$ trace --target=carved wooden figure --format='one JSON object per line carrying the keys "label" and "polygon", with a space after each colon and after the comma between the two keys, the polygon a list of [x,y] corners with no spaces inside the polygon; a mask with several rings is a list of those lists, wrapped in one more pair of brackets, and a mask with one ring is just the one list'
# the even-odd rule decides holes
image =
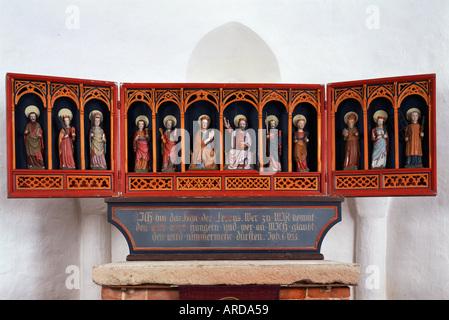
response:
{"label": "carved wooden figure", "polygon": [[178,158],[175,145],[176,146],[179,137],[178,133],[178,129],[176,128],[177,120],[173,115],[169,115],[164,118],[163,123],[166,129],[164,133],[162,129],[163,128],[159,128],[161,135],[161,147],[163,158],[162,167],[161,172],[176,172],[176,165],[178,162]]}
{"label": "carved wooden figure", "polygon": [[133,140],[133,149],[135,153],[135,163],[134,172],[149,172],[149,162],[150,158],[149,147],[150,136],[148,127],[149,121],[147,117],[143,115],[139,115],[136,119],[137,130],[134,135]]}
{"label": "carved wooden figure", "polygon": [[91,121],[92,125],[89,133],[90,147],[90,157],[91,161],[90,165],[91,169],[96,170],[107,170],[107,165],[105,157],[106,149],[106,136],[101,126],[103,119],[103,115],[99,110],[95,110],[90,113],[89,117]]}
{"label": "carved wooden figure", "polygon": [[389,145],[388,134],[386,128],[385,122],[388,118],[387,112],[380,110],[374,113],[373,119],[377,126],[371,130],[371,139],[373,143],[372,159],[371,166],[372,169],[384,169],[387,163],[388,145]]}
{"label": "carved wooden figure", "polygon": [[406,135],[405,139],[406,143],[406,163],[405,167],[410,168],[417,168],[422,167],[422,155],[423,157],[422,148],[422,141],[424,134],[422,125],[417,122],[421,117],[421,113],[419,109],[415,108],[411,108],[406,115],[407,120],[410,122],[406,130]]}
{"label": "carved wooden figure", "polygon": [[25,114],[27,118],[31,121],[26,125],[24,133],[25,144],[28,164],[26,165],[30,169],[45,169],[43,157],[44,142],[43,141],[43,131],[40,125],[37,121],[37,119],[40,115],[39,109],[33,105],[29,105],[25,110]]}
{"label": "carved wooden figure", "polygon": [[267,130],[266,140],[267,142],[267,152],[269,159],[268,170],[274,172],[281,171],[282,168],[280,160],[282,150],[281,131],[277,129],[279,122],[278,118],[274,115],[270,115],[265,119]]}
{"label": "carved wooden figure", "polygon": [[359,166],[360,157],[359,132],[355,125],[356,125],[358,118],[357,114],[354,112],[349,112],[345,115],[344,120],[348,127],[343,130],[343,136],[346,142],[345,153],[344,170],[357,170]]}
{"label": "carved wooden figure", "polygon": [[247,130],[248,126],[248,122],[247,118],[243,115],[239,114],[234,119],[234,123],[237,130],[232,130],[228,120],[224,119],[224,124],[231,136],[231,149],[229,153],[229,162],[228,169],[234,170],[235,169],[251,169],[251,164],[252,156],[250,151],[252,144],[252,140],[251,136]]}
{"label": "carved wooden figure", "polygon": [[200,126],[200,130],[196,134],[193,141],[193,150],[191,162],[189,169],[217,169],[215,158],[214,141],[214,130],[209,130],[210,122],[210,117],[206,115],[201,115],[198,120]]}
{"label": "carved wooden figure", "polygon": [[307,120],[304,115],[298,114],[300,115],[295,116],[293,120],[294,125],[297,127],[297,130],[294,137],[294,157],[296,164],[296,171],[301,172],[309,172],[310,170],[307,164],[307,143],[309,142],[308,135],[309,133],[304,130]]}
{"label": "carved wooden figure", "polygon": [[64,108],[59,111],[58,116],[62,121],[63,127],[60,132],[58,141],[59,143],[59,165],[60,169],[75,169],[74,152],[74,142],[76,137],[75,128],[71,126],[71,121],[73,117],[72,112],[68,109]]}

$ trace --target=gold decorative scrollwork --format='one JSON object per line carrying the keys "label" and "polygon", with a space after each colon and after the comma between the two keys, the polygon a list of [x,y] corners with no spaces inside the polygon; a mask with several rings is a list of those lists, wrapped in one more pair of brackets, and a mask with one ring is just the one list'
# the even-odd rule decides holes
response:
{"label": "gold decorative scrollwork", "polygon": [[222,189],[221,185],[222,181],[221,177],[177,177],[177,190],[182,190],[186,191],[191,190],[199,191],[220,190]]}
{"label": "gold decorative scrollwork", "polygon": [[68,97],[72,99],[76,104],[79,109],[79,87],[78,85],[74,85],[58,83],[51,83],[50,87],[51,97],[52,95],[51,101],[51,105],[53,105],[54,101],[59,98],[62,97]]}
{"label": "gold decorative scrollwork", "polygon": [[238,101],[245,101],[250,103],[256,107],[257,109],[258,107],[258,90],[254,89],[247,89],[243,90],[223,90],[223,97],[224,105],[228,105],[233,102]]}
{"label": "gold decorative scrollwork", "polygon": [[180,105],[181,101],[181,91],[180,89],[176,89],[170,90],[165,89],[161,90],[155,90],[155,97],[156,111],[162,103],[169,102],[173,102],[179,105]]}
{"label": "gold decorative scrollwork", "polygon": [[17,104],[19,100],[24,94],[31,93],[38,95],[41,99],[45,108],[47,104],[46,94],[47,96],[47,82],[33,81],[14,80],[14,103]]}
{"label": "gold decorative scrollwork", "polygon": [[262,105],[263,105],[270,101],[278,101],[285,105],[289,104],[288,103],[288,91],[286,90],[262,90],[261,95],[261,99]]}
{"label": "gold decorative scrollwork", "polygon": [[81,175],[79,176],[67,176],[67,190],[91,189],[103,189],[107,190],[111,189],[111,176],[97,176]]}
{"label": "gold decorative scrollwork", "polygon": [[318,177],[274,177],[274,190],[289,190],[293,191],[297,190],[308,191],[318,191]]}
{"label": "gold decorative scrollwork", "polygon": [[173,177],[134,177],[132,176],[128,178],[128,185],[129,191],[142,191],[146,190],[161,191],[168,191],[173,190]]}
{"label": "gold decorative scrollwork", "polygon": [[351,98],[357,100],[363,106],[364,89],[361,85],[360,87],[356,87],[342,88],[341,89],[337,88],[333,89],[332,97],[333,105],[333,110],[335,113],[337,109],[339,105],[343,100]]}
{"label": "gold decorative scrollwork", "polygon": [[63,190],[63,175],[16,175],[16,190]]}
{"label": "gold decorative scrollwork", "polygon": [[424,98],[424,99],[429,106],[429,82],[427,81],[418,81],[420,82],[415,82],[399,83],[398,86],[398,105],[400,105],[403,99],[408,96],[411,95],[418,95]]}
{"label": "gold decorative scrollwork", "polygon": [[421,174],[385,174],[383,177],[383,188],[425,188],[429,187],[429,176],[426,172]]}
{"label": "gold decorative scrollwork", "polygon": [[367,88],[368,104],[367,102],[368,106],[374,99],[379,98],[381,97],[386,98],[393,103],[394,103],[394,85],[392,84],[385,84],[381,85],[369,86]]}
{"label": "gold decorative scrollwork", "polygon": [[271,186],[270,185],[270,177],[226,177],[225,180],[226,190],[270,190]]}
{"label": "gold decorative scrollwork", "polygon": [[191,104],[197,101],[207,101],[213,104],[217,109],[218,111],[219,107],[219,90],[205,90],[197,89],[189,90],[191,89],[188,89],[184,90],[184,99],[186,102],[185,108],[187,109]]}
{"label": "gold decorative scrollwork", "polygon": [[364,189],[379,189],[379,175],[337,175],[335,178],[335,189],[338,190]]}
{"label": "gold decorative scrollwork", "polygon": [[82,93],[83,98],[85,103],[92,99],[98,99],[106,103],[106,104],[111,111],[111,88],[107,87],[91,86],[83,86]]}
{"label": "gold decorative scrollwork", "polygon": [[291,96],[292,101],[292,105],[295,106],[300,103],[304,102],[309,103],[313,106],[318,110],[319,108],[319,100],[318,96],[319,96],[318,90],[292,90],[292,98]]}
{"label": "gold decorative scrollwork", "polygon": [[[139,89],[125,89],[126,103],[128,109],[133,103],[138,101],[143,102],[150,106],[150,109],[152,105],[152,101],[151,97],[152,93],[151,90]],[[127,112],[127,110],[124,111]]]}

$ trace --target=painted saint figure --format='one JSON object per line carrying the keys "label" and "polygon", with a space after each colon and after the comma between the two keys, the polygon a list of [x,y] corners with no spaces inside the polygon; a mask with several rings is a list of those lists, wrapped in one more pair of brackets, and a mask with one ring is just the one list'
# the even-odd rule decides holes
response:
{"label": "painted saint figure", "polygon": [[406,163],[405,167],[410,168],[417,168],[422,167],[422,155],[423,157],[422,148],[422,140],[424,136],[423,127],[417,122],[421,117],[421,113],[419,109],[415,108],[412,108],[407,111],[406,116],[407,120],[410,122],[406,130],[406,135],[405,139],[406,143]]}
{"label": "painted saint figure", "polygon": [[232,131],[229,121],[224,118],[224,123],[225,127],[228,131],[231,136],[231,149],[229,153],[229,162],[228,169],[251,169],[251,162],[252,158],[250,150],[252,143],[252,138],[247,130],[248,122],[246,117],[242,115],[237,115],[234,119],[234,123],[237,129]]}
{"label": "painted saint figure", "polygon": [[304,130],[307,120],[304,115],[298,114],[300,115],[295,116],[293,120],[294,125],[297,127],[297,130],[294,137],[294,157],[296,164],[296,171],[301,172],[308,172],[310,171],[307,164],[307,143],[309,142],[308,135],[309,133]]}
{"label": "painted saint figure", "polygon": [[178,131],[176,127],[177,120],[174,116],[169,115],[164,118],[163,123],[167,131],[163,132],[162,128],[159,128],[161,135],[161,150],[163,158],[161,172],[175,172],[176,170],[177,156],[177,151],[175,147],[178,141]]}
{"label": "painted saint figure", "polygon": [[200,130],[196,134],[193,143],[193,147],[192,160],[189,169],[216,169],[214,145],[214,130],[209,130],[210,122],[210,117],[206,115],[201,115],[198,120],[200,126]]}
{"label": "painted saint figure", "polygon": [[385,121],[387,120],[388,116],[386,112],[382,110],[380,110],[374,113],[373,119],[377,126],[371,130],[371,139],[373,143],[372,159],[371,166],[372,169],[382,169],[386,167],[388,148],[389,143],[387,129],[386,131]]}
{"label": "painted saint figure", "polygon": [[25,110],[25,115],[31,121],[25,126],[24,136],[27,158],[27,169],[45,169],[43,157],[43,151],[44,147],[43,138],[43,131],[40,125],[37,121],[37,119],[40,115],[39,109],[33,105],[29,105]]}
{"label": "painted saint figure", "polygon": [[267,154],[269,158],[268,170],[274,172],[281,171],[281,165],[280,161],[282,141],[281,140],[281,130],[278,130],[277,128],[279,121],[277,117],[273,115],[271,115],[266,118],[265,123],[266,121],[266,127],[268,128],[266,137],[267,147]]}
{"label": "painted saint figure", "polygon": [[135,153],[135,163],[134,172],[149,172],[149,159],[150,161],[149,146],[150,136],[148,127],[149,121],[147,117],[143,115],[139,115],[136,119],[136,125],[138,129],[135,133],[133,139],[133,149]]}
{"label": "painted saint figure", "polygon": [[73,117],[72,112],[68,109],[64,108],[59,111],[58,116],[63,122],[63,127],[60,132],[58,141],[59,143],[59,165],[60,169],[75,169],[74,152],[74,143],[76,135],[75,128],[71,126],[71,121]]}
{"label": "painted saint figure", "polygon": [[103,129],[101,127],[101,123],[103,120],[103,115],[99,110],[95,110],[90,113],[89,118],[92,122],[92,126],[89,132],[90,152],[90,158],[91,160],[90,165],[91,169],[96,170],[106,170],[107,166],[105,157],[106,149],[106,136]]}
{"label": "painted saint figure", "polygon": [[344,170],[357,170],[359,166],[360,154],[361,156],[359,141],[359,132],[355,125],[357,123],[358,117],[355,112],[349,112],[345,115],[344,120],[348,127],[343,130],[343,137],[346,142],[345,151]]}

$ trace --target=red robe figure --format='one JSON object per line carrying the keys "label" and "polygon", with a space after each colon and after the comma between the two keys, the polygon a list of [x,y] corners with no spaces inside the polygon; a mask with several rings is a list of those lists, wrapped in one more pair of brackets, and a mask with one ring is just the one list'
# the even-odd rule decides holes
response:
{"label": "red robe figure", "polygon": [[346,142],[345,151],[344,170],[357,170],[359,166],[360,154],[359,136],[359,132],[355,125],[357,121],[358,117],[355,112],[348,112],[345,116],[345,121],[348,127],[343,130],[343,136]]}
{"label": "red robe figure", "polygon": [[307,164],[307,144],[309,141],[308,136],[308,132],[304,131],[305,126],[307,121],[303,115],[297,115],[294,119],[294,123],[297,128],[294,138],[294,157],[296,164],[296,171],[301,172],[309,172],[310,170]]}
{"label": "red robe figure", "polygon": [[44,145],[43,138],[43,131],[40,125],[37,120],[40,114],[39,109],[35,106],[28,106],[25,111],[25,115],[29,118],[30,122],[26,125],[24,133],[24,137],[27,157],[27,167],[30,169],[45,169],[43,154]]}
{"label": "red robe figure", "polygon": [[163,159],[161,172],[176,172],[176,165],[178,162],[178,158],[177,154],[176,145],[178,141],[178,130],[175,128],[176,124],[176,118],[170,115],[164,118],[164,125],[167,129],[164,133],[160,127],[162,145],[161,147]]}
{"label": "red robe figure", "polygon": [[148,164],[150,159],[149,150],[149,146],[148,141],[149,143],[150,138],[147,126],[149,122],[146,116],[140,115],[136,120],[136,124],[138,129],[135,133],[133,139],[133,147],[135,154],[135,165],[134,172],[148,172],[149,170]]}
{"label": "red robe figure", "polygon": [[59,134],[59,165],[60,169],[75,169],[74,154],[74,143],[76,135],[74,127],[71,127],[71,123],[72,115],[71,111],[67,109],[63,109],[59,112],[58,116],[62,119],[64,127],[61,130]]}

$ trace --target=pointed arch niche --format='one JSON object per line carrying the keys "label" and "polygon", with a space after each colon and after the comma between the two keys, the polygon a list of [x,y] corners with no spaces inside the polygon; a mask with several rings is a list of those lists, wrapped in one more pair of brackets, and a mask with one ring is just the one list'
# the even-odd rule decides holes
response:
{"label": "pointed arch niche", "polygon": [[189,60],[186,75],[187,82],[280,82],[281,78],[280,71],[277,59],[275,55],[267,43],[255,32],[250,28],[238,22],[229,22],[207,33],[196,45]]}

